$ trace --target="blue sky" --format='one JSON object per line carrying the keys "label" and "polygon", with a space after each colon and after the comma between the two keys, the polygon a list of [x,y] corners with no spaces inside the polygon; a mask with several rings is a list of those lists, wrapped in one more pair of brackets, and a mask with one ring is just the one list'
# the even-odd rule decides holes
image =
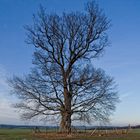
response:
{"label": "blue sky", "polygon": [[[115,125],[140,124],[140,112],[139,108],[140,104],[139,100],[140,98],[140,85],[140,36],[140,0],[97,0],[97,2],[104,11],[107,16],[111,21],[112,26],[109,30],[108,33],[111,44],[105,51],[104,56],[92,63],[97,66],[102,68],[110,75],[114,77],[116,82],[118,85],[118,89],[121,101],[117,106],[116,112],[114,114],[111,118],[111,124]],[[32,66],[31,62],[32,60],[33,48],[29,46],[25,43],[26,35],[23,26],[26,25],[32,24],[32,15],[37,12],[39,5],[42,4],[46,8],[47,12],[55,12],[59,14],[63,11],[81,11],[84,9],[84,5],[87,0],[22,0],[0,0],[0,123],[21,124],[25,123],[20,120],[17,112],[10,106],[14,101],[14,97],[9,96],[8,92],[10,91],[6,81],[7,77],[12,77],[13,74],[17,75],[21,75],[25,74],[29,72]]]}

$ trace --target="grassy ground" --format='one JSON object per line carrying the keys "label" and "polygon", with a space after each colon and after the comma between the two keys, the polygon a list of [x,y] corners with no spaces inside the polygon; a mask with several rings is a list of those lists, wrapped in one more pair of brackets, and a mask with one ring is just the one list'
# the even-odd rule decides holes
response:
{"label": "grassy ground", "polygon": [[53,133],[48,132],[47,134],[45,133],[37,134],[33,134],[33,132],[31,130],[27,129],[0,129],[0,140],[53,140],[51,139],[60,140],[140,140],[140,131],[139,129],[133,130],[127,134],[113,135],[112,134],[107,136],[90,136],[90,133],[89,136],[87,132],[86,136],[87,135],[86,137],[85,134],[75,135],[59,135],[53,132]]}

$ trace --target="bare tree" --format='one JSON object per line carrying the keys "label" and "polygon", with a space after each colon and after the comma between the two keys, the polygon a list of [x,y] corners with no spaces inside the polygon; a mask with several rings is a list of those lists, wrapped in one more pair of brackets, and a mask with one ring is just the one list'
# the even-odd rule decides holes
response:
{"label": "bare tree", "polygon": [[104,71],[100,69],[95,69],[92,65],[94,59],[99,57],[102,53],[104,49],[108,44],[108,40],[107,36],[106,31],[109,27],[109,22],[107,18],[94,2],[90,2],[86,4],[85,12],[81,13],[79,12],[63,13],[62,15],[52,14],[46,14],[44,9],[42,7],[39,13],[34,18],[34,22],[32,26],[26,26],[28,36],[27,42],[33,45],[36,49],[34,55],[33,64],[36,66],[32,69],[31,73],[23,78],[15,77],[9,81],[13,88],[13,91],[18,97],[20,100],[15,106],[23,110],[22,118],[30,119],[37,116],[41,116],[48,117],[53,115],[57,116],[61,116],[61,120],[60,125],[61,130],[69,132],[71,131],[71,120],[83,120],[88,122],[91,120],[107,120],[112,111],[115,109],[115,105],[118,99],[117,92],[116,92],[114,83],[112,78],[106,75]]}

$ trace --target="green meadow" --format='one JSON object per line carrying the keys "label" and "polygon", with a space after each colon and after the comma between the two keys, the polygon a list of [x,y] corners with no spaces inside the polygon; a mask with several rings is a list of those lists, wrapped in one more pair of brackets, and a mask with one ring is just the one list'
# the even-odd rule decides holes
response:
{"label": "green meadow", "polygon": [[136,129],[132,130],[127,134],[110,135],[106,136],[90,136],[90,133],[85,135],[81,134],[77,135],[76,134],[71,136],[72,135],[63,135],[58,137],[56,132],[46,132],[38,134],[34,134],[31,129],[0,129],[0,140],[140,140],[140,129]]}

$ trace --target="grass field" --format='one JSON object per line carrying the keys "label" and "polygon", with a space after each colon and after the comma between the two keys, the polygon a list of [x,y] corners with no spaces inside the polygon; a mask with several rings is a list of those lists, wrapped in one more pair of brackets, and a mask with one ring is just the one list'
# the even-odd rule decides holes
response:
{"label": "grass field", "polygon": [[74,136],[68,135],[63,135],[62,137],[58,137],[55,132],[51,133],[51,132],[39,134],[33,134],[32,130],[26,129],[0,129],[0,140],[50,140],[54,139],[59,140],[67,140],[65,139],[72,140],[140,140],[140,129],[131,130],[128,134],[113,135],[103,136],[91,136],[87,134],[86,135],[88,136],[82,135],[84,134],[80,135],[75,135],[77,136],[73,135]]}

